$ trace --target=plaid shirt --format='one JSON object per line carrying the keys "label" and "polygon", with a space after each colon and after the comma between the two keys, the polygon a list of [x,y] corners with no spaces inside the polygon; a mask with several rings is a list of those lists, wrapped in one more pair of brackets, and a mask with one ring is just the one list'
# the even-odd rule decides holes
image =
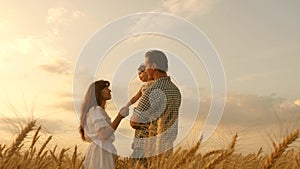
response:
{"label": "plaid shirt", "polygon": [[148,88],[142,96],[137,107],[134,110],[134,114],[138,116],[142,120],[144,121],[140,129],[135,129],[135,138],[132,147],[133,149],[140,148],[144,148],[145,139],[149,137],[149,127],[151,122],[155,133],[150,134],[153,136],[160,134],[157,130],[158,126],[158,119],[161,118],[163,119],[162,130],[163,133],[161,139],[161,143],[165,143],[172,144],[175,140],[177,136],[178,130],[178,117],[179,109],[181,102],[181,95],[179,90],[175,84],[171,81],[170,77],[166,76],[168,77],[163,77],[156,80],[153,85]]}

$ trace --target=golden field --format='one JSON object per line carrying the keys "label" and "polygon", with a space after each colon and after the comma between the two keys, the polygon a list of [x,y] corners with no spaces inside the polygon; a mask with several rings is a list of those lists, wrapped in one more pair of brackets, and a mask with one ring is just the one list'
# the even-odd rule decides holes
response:
{"label": "golden field", "polygon": [[[295,169],[300,168],[300,148],[296,146],[292,149],[288,147],[292,145],[299,136],[299,129],[289,134],[277,144],[273,143],[273,153],[265,154],[261,148],[255,153],[246,154],[241,154],[235,151],[235,146],[239,135],[234,135],[230,143],[224,148],[211,151],[205,153],[201,153],[201,141],[197,142],[191,149],[175,148],[172,155],[167,157],[165,153],[158,156],[152,157],[147,159],[147,165],[142,165],[138,164],[133,165],[131,158],[118,158],[116,162],[116,168],[121,169],[125,169],[134,168],[139,169],[143,168],[154,169],[175,169],[179,168],[190,169],[205,168],[203,169],[218,168],[262,168],[266,169],[273,168],[280,168]],[[36,121],[31,121],[25,125],[15,139],[14,142],[9,145],[0,145],[0,168],[3,169],[26,169],[51,169],[55,168],[60,169],[72,169],[83,168],[84,155],[77,152],[77,146],[72,148],[66,147],[61,147],[57,145],[52,148],[47,147],[53,136],[49,136],[41,146],[36,146],[36,142],[40,139],[41,135],[40,134],[41,126],[37,126]],[[29,135],[31,136],[29,140]]]}

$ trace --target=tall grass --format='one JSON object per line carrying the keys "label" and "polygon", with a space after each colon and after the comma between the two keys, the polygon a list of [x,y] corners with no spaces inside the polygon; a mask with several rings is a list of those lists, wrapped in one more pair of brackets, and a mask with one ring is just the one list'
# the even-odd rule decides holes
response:
{"label": "tall grass", "polygon": [[[40,137],[39,132],[42,128],[36,126],[36,121],[31,121],[23,128],[14,141],[11,146],[3,145],[0,144],[0,168],[3,169],[47,169],[51,169],[55,168],[60,169],[70,168],[75,169],[83,168],[83,160],[84,160],[83,156],[77,153],[77,146],[75,146],[72,157],[65,153],[71,149],[68,148],[62,148],[61,152],[57,154],[56,150],[58,146],[56,145],[52,151],[47,147],[52,139],[52,136],[49,136],[43,144],[39,148],[36,144]],[[26,141],[28,134],[33,131],[36,131],[30,143],[27,147],[26,145]]]}
{"label": "tall grass", "polygon": [[[237,134],[233,136],[227,147],[215,150],[205,153],[201,153],[201,140],[189,149],[184,149],[180,147],[174,149],[173,154],[168,154],[164,153],[156,156],[147,158],[147,165],[143,164],[140,162],[134,163],[131,158],[118,157],[116,161],[116,169],[130,169],[132,168],[141,169],[145,168],[150,169],[175,169],[179,168],[190,169],[205,168],[203,169],[218,168],[251,168],[255,169],[260,168],[268,169],[273,168],[300,168],[300,148],[289,149],[289,146],[292,145],[299,136],[299,130],[295,130],[295,131],[286,136],[277,146],[274,142],[274,151],[269,154],[262,153],[264,149],[260,148],[257,153],[254,153],[243,155],[235,151],[235,146],[239,138]],[[7,169],[26,168],[35,169],[66,169],[78,169],[83,168],[84,155],[79,153],[76,145],[74,148],[60,147],[57,145],[50,149],[49,144],[53,137],[49,136],[40,147],[35,144],[41,137],[40,133],[41,127],[36,126],[36,121],[32,121],[25,125],[11,145],[0,145],[0,169]],[[30,142],[27,137],[27,136],[32,132],[33,136]],[[157,149],[158,145],[152,145],[152,149]],[[158,130],[163,130],[159,127],[158,125]]]}

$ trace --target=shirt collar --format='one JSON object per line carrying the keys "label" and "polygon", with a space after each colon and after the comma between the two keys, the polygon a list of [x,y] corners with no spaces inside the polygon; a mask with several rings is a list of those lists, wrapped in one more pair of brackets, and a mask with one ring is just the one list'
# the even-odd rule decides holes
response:
{"label": "shirt collar", "polygon": [[170,80],[170,76],[166,76],[164,77],[160,77],[160,78],[156,80],[156,82],[168,80]]}

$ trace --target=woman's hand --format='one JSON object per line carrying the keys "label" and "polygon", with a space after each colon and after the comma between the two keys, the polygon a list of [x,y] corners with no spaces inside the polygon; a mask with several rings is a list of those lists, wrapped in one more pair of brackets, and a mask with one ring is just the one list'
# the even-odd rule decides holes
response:
{"label": "woman's hand", "polygon": [[129,107],[127,104],[126,106],[122,107],[119,112],[119,114],[123,117],[127,117],[129,114]]}
{"label": "woman's hand", "polygon": [[122,119],[127,116],[129,115],[129,107],[127,106],[125,106],[121,108],[117,116],[114,120],[110,125],[111,126],[107,126],[99,129],[98,132],[98,136],[100,140],[104,140],[110,137],[115,131],[119,125]]}

